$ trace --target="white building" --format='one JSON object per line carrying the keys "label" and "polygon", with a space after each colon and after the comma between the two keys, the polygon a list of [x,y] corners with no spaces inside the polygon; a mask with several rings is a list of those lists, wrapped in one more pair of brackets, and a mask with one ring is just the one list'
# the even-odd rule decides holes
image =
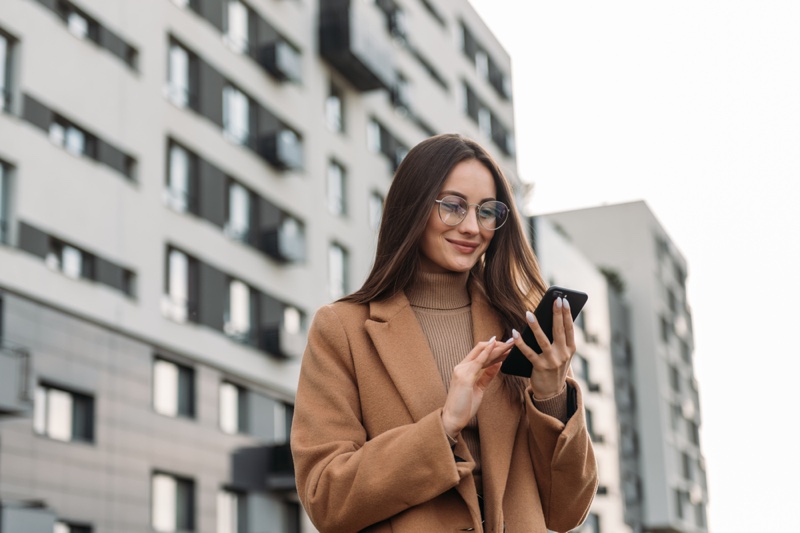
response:
{"label": "white building", "polygon": [[[542,216],[600,269],[617,289],[612,291],[612,317],[616,339],[612,339],[617,385],[617,403],[619,407],[622,485],[627,505],[626,518],[636,531],[656,533],[703,533],[707,531],[706,506],[708,499],[704,459],[699,436],[701,421],[697,381],[694,376],[692,319],[686,291],[687,263],[646,204],[642,201],[550,214]],[[627,326],[619,323],[625,321],[625,307],[628,307]]]}
{"label": "white building", "polygon": [[370,267],[382,202],[395,167],[411,145],[436,132],[459,132],[482,141],[517,185],[509,58],[466,0],[3,0],[0,10],[0,473],[0,522],[23,531],[37,520],[57,524],[57,532],[219,531],[310,531],[297,503],[286,441],[305,330],[316,307],[358,287]]}

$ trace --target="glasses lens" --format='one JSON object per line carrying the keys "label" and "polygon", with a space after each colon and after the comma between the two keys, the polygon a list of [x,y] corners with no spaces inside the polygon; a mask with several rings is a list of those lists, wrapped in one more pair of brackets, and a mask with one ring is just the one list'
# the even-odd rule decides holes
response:
{"label": "glasses lens", "polygon": [[468,206],[467,202],[462,198],[454,196],[445,196],[439,203],[439,214],[442,221],[443,222],[448,225],[454,226],[458,224],[464,219],[467,212]]}
{"label": "glasses lens", "polygon": [[504,203],[497,201],[489,201],[482,204],[478,207],[478,219],[482,226],[487,229],[495,230],[503,225],[508,217],[509,208]]}

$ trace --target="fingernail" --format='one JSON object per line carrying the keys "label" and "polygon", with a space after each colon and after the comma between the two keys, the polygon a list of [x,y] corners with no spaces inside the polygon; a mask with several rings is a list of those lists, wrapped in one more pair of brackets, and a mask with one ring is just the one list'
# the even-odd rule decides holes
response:
{"label": "fingernail", "polygon": [[563,303],[562,302],[562,297],[561,299],[560,297],[556,299],[556,304],[557,308],[562,308]]}
{"label": "fingernail", "polygon": [[570,305],[568,299],[566,298],[563,299],[564,308],[568,310],[570,309]]}
{"label": "fingernail", "polygon": [[514,338],[515,337],[512,337],[508,339],[504,342],[507,344],[509,344],[513,342]]}
{"label": "fingernail", "polygon": [[493,337],[489,339],[488,343],[491,344],[493,344],[496,340],[496,336],[493,336]]}
{"label": "fingernail", "polygon": [[518,339],[520,338],[520,334],[519,333],[516,329],[512,329],[512,335],[513,339]]}
{"label": "fingernail", "polygon": [[535,323],[536,321],[535,317],[532,312],[528,311],[526,311],[526,317],[529,323]]}

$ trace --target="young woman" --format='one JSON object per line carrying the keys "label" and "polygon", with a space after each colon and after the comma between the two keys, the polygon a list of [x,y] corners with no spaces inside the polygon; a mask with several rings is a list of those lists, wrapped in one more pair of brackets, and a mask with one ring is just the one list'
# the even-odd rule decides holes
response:
{"label": "young woman", "polygon": [[[568,370],[575,349],[572,320],[566,301],[554,304],[554,341],[550,343],[530,313],[545,289],[514,204],[510,187],[492,157],[475,142],[457,135],[439,135],[423,141],[409,152],[398,169],[386,199],[373,268],[361,290],[319,310],[311,326],[296,398],[291,442],[299,496],[314,525],[323,533],[359,531],[405,533],[456,531],[527,533],[573,530],[585,518],[597,487],[596,464],[587,430],[580,389]],[[530,379],[499,374],[500,365],[515,343],[535,366]],[[525,326],[526,316],[543,351],[538,355],[522,341],[517,330]]]}

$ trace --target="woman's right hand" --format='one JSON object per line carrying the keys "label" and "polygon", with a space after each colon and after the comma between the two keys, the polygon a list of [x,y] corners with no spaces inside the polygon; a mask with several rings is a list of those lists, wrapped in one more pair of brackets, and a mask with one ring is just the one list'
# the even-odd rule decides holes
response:
{"label": "woman's right hand", "polygon": [[442,414],[442,419],[447,435],[455,439],[461,431],[477,413],[484,394],[492,380],[497,374],[503,361],[513,346],[513,338],[506,342],[498,342],[495,337],[486,342],[479,342],[465,358],[459,364],[454,367],[447,396]]}

